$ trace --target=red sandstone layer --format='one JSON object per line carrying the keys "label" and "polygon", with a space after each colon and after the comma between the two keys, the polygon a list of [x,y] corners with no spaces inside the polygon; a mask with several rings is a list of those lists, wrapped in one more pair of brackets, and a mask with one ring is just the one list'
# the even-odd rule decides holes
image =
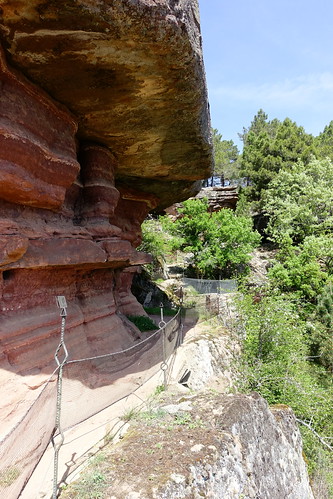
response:
{"label": "red sandstone layer", "polygon": [[81,143],[76,139],[77,124],[70,114],[17,72],[9,69],[1,54],[0,74],[2,91],[0,103],[0,224],[0,296],[1,300],[0,335],[1,348],[0,367],[22,374],[50,373],[55,368],[54,353],[59,342],[60,321],[55,299],[56,295],[65,295],[68,305],[66,340],[71,356],[77,358],[98,355],[127,347],[140,336],[139,331],[127,321],[125,314],[145,314],[130,291],[132,277],[137,265],[149,262],[149,256],[134,249],[141,242],[141,224],[147,214],[157,203],[157,197],[126,188],[118,190],[115,184],[116,158],[106,147],[91,142]]}

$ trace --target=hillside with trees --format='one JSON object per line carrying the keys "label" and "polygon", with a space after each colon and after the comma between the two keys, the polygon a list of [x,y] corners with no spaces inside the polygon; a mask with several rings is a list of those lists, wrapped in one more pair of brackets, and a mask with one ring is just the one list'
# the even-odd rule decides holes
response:
{"label": "hillside with trees", "polygon": [[[249,127],[240,134],[244,147],[241,155],[213,129],[216,171],[225,178],[242,178],[240,197],[236,212],[226,209],[210,214],[204,201],[192,200],[184,202],[177,218],[163,217],[145,222],[143,249],[161,255],[180,249],[188,255],[187,275],[202,278],[237,278],[241,292],[236,300],[241,324],[236,329],[241,332],[240,339],[242,350],[239,387],[242,392],[258,391],[271,404],[287,404],[294,410],[303,435],[305,454],[313,481],[321,484],[320,498],[333,498],[333,228],[333,121],[316,137],[306,133],[304,129],[288,118],[283,121],[269,119],[264,110],[259,110]],[[253,250],[261,244],[271,252],[271,263],[265,280],[259,285],[253,286],[248,281],[249,263]],[[260,234],[253,229],[253,220],[260,215],[266,223],[260,227]]]}

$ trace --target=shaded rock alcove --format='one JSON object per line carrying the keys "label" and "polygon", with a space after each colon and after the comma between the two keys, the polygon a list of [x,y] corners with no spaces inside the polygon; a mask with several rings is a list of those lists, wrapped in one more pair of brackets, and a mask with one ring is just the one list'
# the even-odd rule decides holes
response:
{"label": "shaded rock alcove", "polygon": [[142,307],[131,293],[131,280],[138,266],[149,261],[149,255],[135,251],[141,240],[141,223],[151,210],[160,209],[195,194],[200,187],[200,179],[209,176],[212,162],[207,97],[203,66],[197,1],[125,0],[118,2],[80,0],[76,2],[41,0],[11,2],[3,0],[0,13],[0,182],[0,329],[1,339],[0,368],[22,375],[52,372],[55,366],[53,357],[59,338],[59,313],[55,304],[55,295],[65,295],[69,305],[66,335],[72,356],[95,355],[127,347],[140,336],[122,318],[127,314],[144,314]]}

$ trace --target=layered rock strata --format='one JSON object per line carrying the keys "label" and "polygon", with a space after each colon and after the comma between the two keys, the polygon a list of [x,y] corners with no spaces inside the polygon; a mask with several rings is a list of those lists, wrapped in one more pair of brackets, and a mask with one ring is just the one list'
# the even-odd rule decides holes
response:
{"label": "layered rock strata", "polygon": [[125,348],[138,338],[139,332],[128,324],[125,314],[145,314],[130,291],[132,278],[138,265],[148,262],[150,257],[135,250],[141,241],[141,224],[148,212],[189,196],[198,190],[198,179],[208,176],[211,164],[209,121],[196,1],[181,2],[140,0],[115,2],[20,0],[14,3],[3,0],[0,11],[0,196],[0,357],[1,367],[19,374],[50,373],[55,366],[53,356],[59,340],[60,320],[54,296],[65,295],[68,303],[66,342],[71,358],[95,355]]}
{"label": "layered rock strata", "polygon": [[0,36],[10,62],[57,100],[66,105],[77,118],[79,139],[97,142],[106,146],[117,156],[116,180],[126,186],[156,195],[162,208],[189,197],[200,189],[200,180],[210,175],[211,163],[211,148],[209,138],[209,117],[203,65],[198,6],[197,0],[122,0],[115,2],[104,0],[79,0],[72,2],[65,0],[15,0],[1,0]]}
{"label": "layered rock strata", "polygon": [[141,223],[151,209],[164,207],[194,194],[199,189],[199,179],[209,176],[211,164],[211,148],[209,140],[209,117],[203,67],[197,1],[127,0],[116,2],[79,0],[75,2],[35,0],[31,2],[3,0],[0,11],[0,39],[3,49],[0,55],[0,226],[1,367],[21,374],[52,370],[54,366],[53,354],[59,338],[59,313],[55,305],[55,295],[65,295],[69,304],[66,331],[68,347],[71,356],[89,356],[126,347],[139,335],[124,319],[124,315],[145,313],[130,292],[132,276],[137,266],[148,261],[150,257],[135,250],[141,240]]}
{"label": "layered rock strata", "polygon": [[122,319],[122,313],[145,313],[130,293],[132,272],[122,270],[147,262],[147,256],[134,250],[140,242],[140,225],[147,214],[157,203],[157,198],[124,188],[120,191],[115,187],[114,174],[117,162],[108,149],[100,145],[89,143],[81,144],[78,163],[76,138],[77,122],[73,116],[18,74],[9,70],[1,54],[1,79],[2,87],[0,112],[1,170],[0,206],[1,324],[1,353],[2,367],[24,374],[54,367],[53,357],[59,337],[59,312],[55,306],[55,295],[65,295],[69,304],[69,314],[66,333],[68,348],[73,357],[89,356],[126,347],[132,339],[132,331]]}
{"label": "layered rock strata", "polygon": [[[73,357],[91,356],[127,346],[133,335],[122,315],[131,309],[145,314],[130,292],[131,272],[123,269],[149,261],[148,256],[134,250],[140,242],[140,224],[151,208],[155,207],[157,200],[154,196],[123,190],[121,194],[115,186],[114,175],[117,162],[113,154],[104,146],[92,143],[81,143],[77,161],[77,121],[71,114],[16,72],[9,69],[2,53],[1,60],[1,78],[2,88],[0,114],[1,167],[0,210],[1,326],[2,366],[22,374],[55,367],[53,357],[59,337],[59,313],[55,305],[55,295],[65,295],[69,304],[67,330],[68,349]],[[115,216],[118,210],[123,216]]]}
{"label": "layered rock strata", "polygon": [[[238,192],[236,187],[226,186],[228,187],[206,187],[202,188],[199,192],[193,199],[200,199],[198,200],[206,199],[208,203],[208,208],[209,212],[215,212],[219,211],[224,208],[235,210],[238,200]],[[170,206],[164,210],[166,214],[170,215],[174,217],[179,217],[179,208],[183,208],[181,203],[177,203],[171,206]]]}
{"label": "layered rock strata", "polygon": [[237,187],[231,186],[226,186],[224,187],[210,187],[202,188],[198,194],[196,195],[196,199],[200,199],[207,198],[208,202],[209,211],[214,212],[219,211],[223,208],[229,208],[235,211],[238,199],[238,192]]}
{"label": "layered rock strata", "polygon": [[[160,209],[197,192],[202,178],[210,175],[211,151],[209,140],[209,120],[196,1],[190,0],[124,0],[113,2],[106,0],[2,0],[0,4],[0,377],[2,388],[0,441],[8,443],[16,459],[7,460],[1,472],[5,496],[12,497],[8,487],[19,469],[12,466],[18,456],[33,469],[52,433],[57,390],[48,392],[44,400],[38,397],[47,379],[56,367],[54,356],[60,340],[60,311],[56,306],[56,296],[65,295],[68,304],[65,337],[70,360],[101,355],[126,349],[139,339],[141,333],[125,316],[146,314],[131,292],[131,282],[138,266],[151,260],[149,256],[136,250],[141,241],[141,223],[152,209]],[[67,374],[79,386],[93,384],[95,369],[93,365]],[[145,370],[145,366],[127,359],[133,370]],[[99,410],[92,400],[87,400],[93,409]],[[29,471],[20,477],[22,485]],[[28,438],[35,439],[30,448]],[[38,411],[41,403],[46,411]],[[56,387],[50,382],[47,389]]]}

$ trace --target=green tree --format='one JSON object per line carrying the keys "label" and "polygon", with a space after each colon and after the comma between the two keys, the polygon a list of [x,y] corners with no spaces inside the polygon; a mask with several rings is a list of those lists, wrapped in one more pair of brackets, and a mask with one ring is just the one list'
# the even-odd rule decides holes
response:
{"label": "green tree", "polygon": [[271,177],[270,172],[267,178],[266,167],[263,160],[269,155],[269,149],[270,143],[276,132],[276,128],[279,124],[279,120],[268,121],[268,116],[261,108],[253,119],[249,128],[243,128],[243,133],[239,135],[243,143],[243,152],[240,161],[240,175],[247,178],[248,186],[246,193],[249,199],[259,199],[259,194],[262,188]]}
{"label": "green tree", "polygon": [[327,328],[332,329],[333,327],[333,288],[332,281],[326,285],[318,299],[317,312],[320,319]]}
{"label": "green tree", "polygon": [[183,208],[179,210],[181,216],[173,222],[166,218],[163,225],[173,234],[183,238],[182,250],[193,254],[192,265],[197,275],[203,277],[234,276],[245,271],[246,265],[250,259],[250,252],[260,243],[260,235],[252,230],[252,222],[249,218],[235,215],[232,210],[226,209],[209,214],[207,200],[188,200],[183,203]]}
{"label": "green tree", "polygon": [[221,135],[217,129],[212,129],[215,165],[214,174],[220,176],[222,185],[224,185],[225,179],[233,179],[238,177],[238,166],[239,152],[237,147],[232,140],[223,140]]}
{"label": "green tree", "polygon": [[319,136],[315,138],[315,142],[318,158],[324,158],[329,157],[333,161],[333,120],[324,129],[319,135]]}
{"label": "green tree", "polygon": [[323,326],[322,328],[317,327],[314,331],[314,339],[316,343],[316,350],[319,355],[321,363],[333,373],[333,285],[332,281],[326,284],[318,298],[316,310],[316,316]]}
{"label": "green tree", "polygon": [[311,155],[315,154],[314,140],[312,136],[305,133],[304,129],[288,118],[281,122],[276,119],[268,121],[267,116],[261,109],[253,121],[249,129],[243,134],[244,146],[241,162],[241,175],[249,178],[251,185],[247,192],[249,199],[260,202],[263,190],[265,191],[269,183],[282,168],[288,169],[296,162],[300,159],[305,163],[310,161]]}
{"label": "green tree", "polygon": [[[258,391],[271,404],[285,404],[291,407],[299,421],[308,426],[300,426],[303,436],[304,450],[307,457],[311,473],[324,467],[324,475],[320,476],[327,481],[325,487],[328,491],[332,477],[329,472],[332,468],[332,454],[329,449],[333,435],[333,419],[332,414],[333,394],[331,378],[322,367],[308,361],[310,354],[306,321],[299,315],[297,305],[290,300],[290,296],[281,294],[264,296],[260,302],[254,302],[252,296],[244,295],[239,301],[239,314],[242,324],[242,351],[239,382],[239,388],[243,391]],[[325,438],[319,440],[318,435]]]}
{"label": "green tree", "polygon": [[328,278],[328,274],[322,270],[320,264],[314,256],[310,256],[299,250],[299,248],[290,248],[291,254],[283,259],[283,261],[276,263],[268,272],[268,276],[272,287],[278,289],[283,292],[289,293],[293,293],[299,298],[306,302],[315,303],[317,297],[321,292]]}
{"label": "green tree", "polygon": [[282,168],[271,181],[263,197],[263,210],[269,215],[269,223],[266,232],[273,241],[281,245],[284,239],[289,238],[296,243],[302,242],[306,236],[323,234],[332,232],[333,226],[333,164],[328,158],[323,160],[312,159],[309,163],[298,162]]}
{"label": "green tree", "polygon": [[305,238],[301,246],[303,253],[309,257],[315,257],[320,264],[321,269],[328,273],[329,275],[333,275],[333,233],[327,234],[322,234],[318,236],[312,235]]}
{"label": "green tree", "polygon": [[139,250],[150,254],[152,258],[152,263],[147,266],[148,272],[154,272],[159,270],[164,267],[165,261],[165,255],[172,252],[180,246],[182,242],[182,240],[165,232],[163,229],[159,220],[153,219],[146,219],[141,226],[142,230],[142,242],[138,249]]}
{"label": "green tree", "polygon": [[251,133],[255,133],[253,134],[258,135],[263,131],[268,131],[270,127],[268,120],[268,116],[264,111],[263,109],[260,109],[254,117],[249,128],[247,128],[243,127],[243,132],[239,134],[239,137],[242,141],[245,147],[247,145],[248,139],[248,134]]}

